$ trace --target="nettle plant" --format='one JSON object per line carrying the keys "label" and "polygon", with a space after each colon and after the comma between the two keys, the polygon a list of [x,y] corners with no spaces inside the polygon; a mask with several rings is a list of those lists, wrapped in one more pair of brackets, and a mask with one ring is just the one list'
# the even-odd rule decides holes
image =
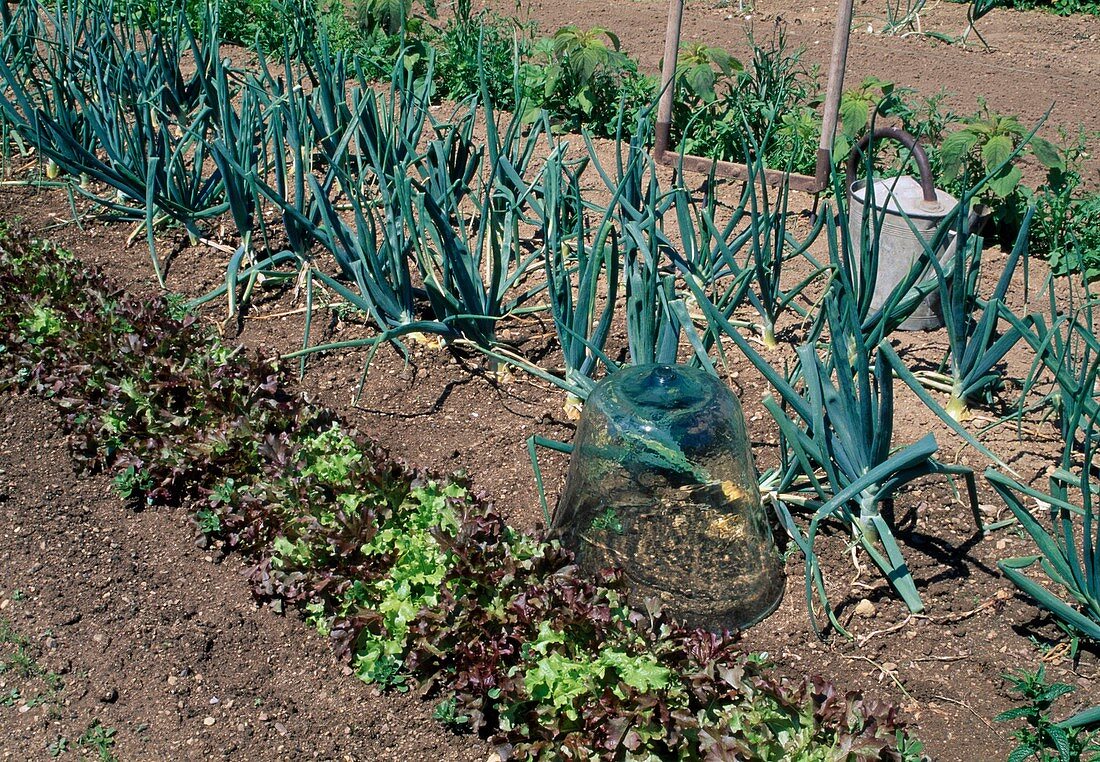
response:
{"label": "nettle plant", "polygon": [[1100,721],[1100,707],[1090,713],[1085,712],[1058,723],[1049,714],[1053,704],[1062,697],[1073,693],[1077,688],[1065,683],[1047,683],[1044,664],[1033,672],[1023,669],[1003,676],[1021,704],[997,715],[994,719],[999,722],[1026,721],[1012,733],[1017,745],[1009,755],[1009,760],[1025,760],[1034,758],[1070,762],[1074,760],[1093,760],[1100,754],[1100,732],[1090,731],[1087,727]]}
{"label": "nettle plant", "polygon": [[551,37],[536,41],[530,51],[530,59],[521,67],[524,90],[530,100],[525,118],[533,120],[543,113],[574,131],[584,125],[595,134],[606,137],[614,136],[619,120],[620,103],[630,115],[650,103],[655,87],[653,78],[639,73],[636,62],[621,50],[620,41],[614,33],[603,27],[582,28],[570,25],[560,29]]}
{"label": "nettle plant", "polygon": [[680,93],[673,114],[673,134],[683,152],[744,163],[765,157],[768,167],[796,172],[812,172],[820,120],[813,108],[818,89],[815,69],[804,66],[800,49],[790,50],[781,26],[767,44],[759,44],[750,37],[753,53],[752,61],[744,66],[724,50],[703,46],[688,47],[682,51],[678,77]]}
{"label": "nettle plant", "polygon": [[743,71],[744,67],[730,52],[722,48],[710,46],[700,43],[695,43],[681,47],[677,61],[676,79],[679,90],[678,99],[681,105],[692,110],[701,105],[714,103],[725,89],[736,82],[737,73]]}
{"label": "nettle plant", "polygon": [[875,120],[891,116],[898,116],[906,124],[905,117],[909,111],[907,99],[914,91],[907,88],[899,88],[894,83],[874,77],[867,77],[857,87],[846,90],[842,95],[838,115],[841,128],[834,143],[834,154],[842,160],[846,159],[852,147]]}
{"label": "nettle plant", "polygon": [[1100,135],[1096,133],[1089,133],[1082,127],[1073,138],[1064,130],[1059,130],[1060,140],[1049,163],[1045,181],[1036,190],[1032,197],[1037,209],[1034,240],[1039,249],[1047,252],[1052,270],[1058,275],[1068,275],[1079,271],[1090,282],[1100,276],[1100,193],[1086,191],[1083,187],[1084,162],[1089,156],[1089,143]]}
{"label": "nettle plant", "polygon": [[1022,181],[1023,173],[1017,159],[1028,153],[1046,167],[1054,167],[1061,161],[1057,149],[1049,142],[1035,135],[1035,129],[1029,129],[1016,116],[994,113],[983,100],[979,100],[979,112],[962,120],[962,127],[946,136],[939,150],[943,178],[948,190],[961,191],[969,187],[978,177],[982,179],[974,194],[974,202],[987,206],[992,211],[995,222],[1008,226],[1009,231],[1019,230],[1019,218],[1025,205]]}

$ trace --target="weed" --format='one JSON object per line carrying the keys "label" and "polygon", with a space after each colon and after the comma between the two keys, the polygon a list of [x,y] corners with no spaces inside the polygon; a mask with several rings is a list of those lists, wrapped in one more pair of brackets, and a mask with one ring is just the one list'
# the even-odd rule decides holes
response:
{"label": "weed", "polygon": [[293,3],[286,3],[281,0],[219,0],[215,3],[200,2],[196,0],[171,0],[167,3],[156,0],[116,0],[113,10],[118,17],[128,18],[142,27],[153,28],[166,21],[174,22],[181,10],[192,28],[201,34],[208,30],[205,20],[208,9],[212,7],[216,12],[219,34],[225,41],[249,46],[257,44],[265,50],[278,52],[282,50],[288,23],[312,23],[313,13],[294,13]]}
{"label": "weed", "polygon": [[583,124],[596,135],[613,138],[620,123],[620,108],[623,114],[621,124],[628,127],[634,123],[636,114],[649,105],[655,90],[655,80],[639,73],[636,61],[621,51],[618,37],[607,28],[595,27],[586,30],[572,25],[559,29],[552,37],[539,40],[531,48],[529,61],[522,66],[523,86],[531,101],[524,119],[534,121],[543,111],[554,121],[578,132]]}
{"label": "weed", "polygon": [[591,524],[592,529],[598,531],[604,530],[613,532],[617,534],[623,534],[624,530],[622,523],[614,509],[609,506],[603,513],[596,516],[593,520]]}
{"label": "weed", "polygon": [[456,6],[456,13],[443,28],[433,42],[438,48],[434,75],[441,94],[458,102],[479,92],[479,83],[483,74],[494,105],[501,109],[512,110],[516,105],[513,85],[515,68],[527,53],[528,44],[514,20],[506,19],[484,12],[474,16],[470,15],[469,2],[460,0]]}
{"label": "weed", "polygon": [[196,524],[200,532],[205,535],[215,535],[221,532],[222,526],[220,517],[213,510],[206,508],[198,510],[195,515]]}
{"label": "weed", "polygon": [[1074,200],[1071,204],[1067,230],[1063,242],[1050,252],[1050,262],[1052,270],[1058,274],[1080,273],[1085,279],[1091,281],[1100,278],[1100,194],[1093,194]]}
{"label": "weed", "polygon": [[[13,647],[0,653],[0,674],[12,678],[20,679],[25,682],[18,686],[13,686],[10,691],[0,696],[0,704],[10,706],[22,701],[24,705],[31,708],[44,705],[50,705],[52,715],[56,714],[59,701],[59,694],[65,685],[61,676],[44,668],[38,661],[32,645],[28,640],[15,632],[7,620],[0,620],[0,645]],[[39,690],[39,685],[44,686],[44,690]]]}
{"label": "weed", "polygon": [[693,111],[701,105],[714,103],[718,99],[720,94],[725,94],[731,85],[736,86],[737,72],[743,71],[744,66],[725,49],[705,45],[701,43],[694,43],[681,48],[677,62],[677,84],[680,91],[677,98],[680,105]]}
{"label": "weed", "polygon": [[924,746],[921,741],[908,735],[903,731],[898,731],[896,735],[897,749],[899,755],[902,762],[923,762],[929,758],[924,752]]}
{"label": "weed", "polygon": [[19,646],[24,646],[28,644],[28,641],[20,635],[13,629],[9,620],[5,619],[0,619],[0,644],[13,644]]}
{"label": "weed", "polygon": [[435,3],[430,0],[418,4],[411,0],[355,0],[346,6],[339,0],[333,0],[325,8],[326,30],[336,49],[354,53],[358,63],[376,78],[387,78],[396,61],[421,71],[430,54],[430,48],[426,37],[428,20],[436,17]]}
{"label": "weed", "polygon": [[26,646],[21,645],[4,661],[0,661],[0,673],[4,673],[9,671],[14,672],[17,676],[25,678],[37,676],[40,670],[35,660],[28,652]]}
{"label": "weed", "polygon": [[1052,657],[1059,656],[1072,661],[1077,658],[1081,640],[1079,636],[1061,622],[1056,622],[1067,639],[1053,641],[1040,639],[1034,635],[1029,636],[1029,640],[1034,648],[1045,657]]}
{"label": "weed", "polygon": [[118,496],[129,504],[138,504],[149,501],[148,494],[153,486],[152,476],[149,472],[141,468],[131,465],[121,471],[111,480]]}
{"label": "weed", "polygon": [[185,295],[174,293],[165,294],[166,307],[168,315],[175,320],[183,320],[191,311],[189,304],[189,300]]}
{"label": "weed", "polygon": [[58,736],[47,748],[49,755],[53,758],[60,757],[68,751],[69,743],[67,739],[62,736]]}
{"label": "weed", "polygon": [[433,712],[433,718],[454,730],[462,730],[469,728],[470,718],[468,715],[460,713],[457,708],[457,700],[452,696],[441,701],[435,708]]}
{"label": "weed", "polygon": [[[1026,209],[1028,192],[1021,184],[1023,173],[1018,161],[1025,151],[1023,144],[1029,138],[1029,131],[1017,117],[993,112],[980,97],[978,112],[962,120],[962,127],[946,136],[939,150],[946,189],[960,196],[966,191],[973,193],[975,202],[983,204],[992,210],[992,221],[998,225],[1001,241],[1014,240]],[[1029,150],[1041,163],[1049,167],[1057,160],[1057,151],[1045,140],[1031,136]],[[974,182],[981,182],[976,188],[969,190]]]}
{"label": "weed", "polygon": [[[790,49],[783,28],[779,25],[768,44],[759,44],[750,36],[753,53],[752,61],[742,69],[740,65],[726,64],[725,58],[712,62],[715,98],[710,101],[708,88],[679,104],[673,118],[675,129],[685,152],[749,164],[757,154],[764,156],[768,167],[813,174],[817,139],[820,132],[819,119],[807,105],[814,102],[818,89],[816,70],[802,65],[802,48]],[[694,53],[688,73],[700,71],[705,62]],[[693,79],[703,81],[698,73]]]}
{"label": "weed", "polygon": [[[354,0],[351,5],[353,15],[360,26],[368,30],[379,29],[390,35],[396,35],[418,31],[414,26],[422,17],[414,13],[414,0]],[[423,12],[433,18],[437,15],[434,0],[422,0],[421,5]]]}
{"label": "weed", "polygon": [[117,758],[113,754],[112,750],[116,742],[116,729],[102,725],[98,720],[91,724],[77,740],[77,746],[93,751],[101,762],[116,762]]}
{"label": "weed", "polygon": [[979,191],[981,200],[988,202],[1005,199],[1017,190],[1022,176],[1022,170],[1014,164],[1002,166],[1003,162],[1010,156],[1027,132],[1023,124],[1014,116],[1001,114],[991,111],[985,103],[981,103],[979,112],[963,121],[963,127],[949,135],[941,149],[944,165],[944,179],[950,182],[960,178],[980,178],[994,170],[998,170],[995,176],[989,179]]}
{"label": "weed", "polygon": [[1047,683],[1043,664],[1034,672],[1023,669],[1003,677],[1009,682],[1011,691],[1023,704],[998,714],[994,721],[1005,722],[1024,720],[1026,724],[1012,732],[1017,745],[1007,758],[1014,762],[1034,758],[1062,762],[1093,759],[1095,754],[1100,754],[1100,735],[1077,728],[1065,728],[1054,721],[1049,714],[1051,707],[1057,699],[1075,691],[1074,687],[1064,683]]}
{"label": "weed", "polygon": [[1020,10],[1043,10],[1062,16],[1078,14],[1100,15],[1100,2],[1096,0],[997,0],[996,4]]}
{"label": "weed", "polygon": [[1058,145],[1052,145],[1044,163],[1048,168],[1045,181],[1031,196],[1036,206],[1034,246],[1037,251],[1047,251],[1053,272],[1062,275],[1080,271],[1088,281],[1100,276],[1100,193],[1081,193],[1083,166],[1089,155],[1089,141],[1100,137],[1100,133],[1090,135],[1082,127],[1073,139],[1062,129]]}

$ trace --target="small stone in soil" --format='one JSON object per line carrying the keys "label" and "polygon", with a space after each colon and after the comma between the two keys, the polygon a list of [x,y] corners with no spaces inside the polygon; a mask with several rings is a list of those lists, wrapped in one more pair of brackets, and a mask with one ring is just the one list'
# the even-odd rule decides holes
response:
{"label": "small stone in soil", "polygon": [[208,716],[203,719],[203,724],[208,727],[213,726],[216,722],[215,718],[211,716]]}
{"label": "small stone in soil", "polygon": [[860,616],[867,618],[875,616],[876,610],[875,605],[868,599],[865,598],[860,600],[860,601],[855,608],[855,613]]}

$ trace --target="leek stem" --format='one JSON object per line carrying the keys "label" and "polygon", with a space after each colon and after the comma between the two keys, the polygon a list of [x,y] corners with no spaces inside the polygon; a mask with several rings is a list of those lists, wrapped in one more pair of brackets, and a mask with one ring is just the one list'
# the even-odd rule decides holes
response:
{"label": "leek stem", "polygon": [[769,322],[760,326],[763,336],[762,342],[765,348],[770,349],[775,349],[778,345],[775,333],[774,324]]}
{"label": "leek stem", "polygon": [[956,384],[951,391],[951,395],[944,409],[950,417],[957,422],[961,422],[970,418],[971,413],[964,395]]}

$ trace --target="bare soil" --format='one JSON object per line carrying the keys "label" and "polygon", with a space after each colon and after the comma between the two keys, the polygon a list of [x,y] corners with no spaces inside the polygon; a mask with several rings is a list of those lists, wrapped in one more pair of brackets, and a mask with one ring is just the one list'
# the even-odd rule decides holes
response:
{"label": "bare soil", "polygon": [[[129,512],[114,498],[106,481],[73,474],[47,408],[29,399],[7,397],[4,405],[0,516],[0,614],[32,641],[45,667],[63,673],[66,685],[54,707],[0,706],[1,749],[12,758],[41,758],[58,735],[74,741],[94,721],[116,728],[119,758],[186,758],[485,759],[490,750],[479,740],[450,734],[430,719],[431,705],[408,695],[378,695],[340,672],[324,641],[295,620],[256,606],[249,598],[239,560],[214,557],[195,547],[183,516],[165,511]],[[998,559],[1030,553],[1028,541],[1009,529],[983,538],[968,511],[943,480],[928,479],[898,496],[894,508],[898,534],[926,605],[924,614],[909,615],[874,569],[856,570],[840,533],[826,539],[824,561],[830,595],[856,640],[819,642],[806,617],[801,557],[789,554],[786,596],[777,613],[744,635],[745,648],[768,653],[788,673],[812,672],[898,703],[934,759],[1002,759],[1012,747],[1011,728],[991,719],[1013,704],[1001,674],[1045,660],[1051,677],[1079,687],[1056,713],[1062,716],[1100,696],[1100,658],[1087,648],[1071,659],[1059,630],[997,572]],[[576,428],[563,410],[564,394],[520,373],[501,383],[480,359],[413,343],[408,361],[387,350],[380,352],[356,401],[365,352],[350,350],[312,357],[301,385],[398,455],[440,471],[466,470],[516,525],[535,530],[542,520],[525,445],[530,434],[568,441]],[[946,46],[924,38],[854,33],[848,82],[873,74],[930,94],[946,86],[961,112],[983,95],[993,108],[1035,120],[1055,101],[1051,122],[1068,128],[1100,126],[1100,19],[996,11],[980,24],[994,51]],[[158,291],[143,245],[125,246],[127,228],[84,217],[78,227],[62,192],[0,188],[1,206],[141,295]],[[567,22],[613,28],[627,49],[654,70],[663,44],[666,4],[657,0],[533,1],[529,11],[547,31]],[[224,305],[210,304],[203,316],[233,340],[273,357],[301,346],[302,307],[289,289],[260,293],[240,331],[223,324]],[[999,429],[982,439],[1030,481],[1040,478],[1057,453],[1057,432],[1035,415],[1020,430]],[[780,16],[813,61],[827,60],[834,6],[784,2],[758,2],[751,12],[757,32]],[[198,297],[219,283],[227,256],[168,233],[161,250],[175,249],[167,278],[170,291]],[[743,402],[759,467],[775,463],[776,432],[759,401],[766,386],[750,367],[734,362],[727,378]],[[908,444],[932,430],[941,444],[940,459],[985,467],[913,397],[899,391],[894,442]],[[734,5],[689,7],[684,36],[743,50],[745,16]],[[555,348],[551,323],[537,315],[506,327],[528,354],[552,365]],[[943,331],[896,336],[896,347],[911,366],[934,366],[947,346]],[[315,321],[315,342],[371,335],[370,328],[329,311]],[[923,26],[957,32],[964,26],[963,6],[936,3],[923,15]],[[552,506],[562,486],[565,457],[546,452],[540,458]],[[1006,512],[991,490],[979,483],[985,519],[1002,518]],[[1008,376],[1023,377],[1031,358],[1020,348],[1005,363]],[[1014,309],[1042,300],[1019,284],[1013,290]],[[798,325],[789,320],[779,338],[798,338]],[[990,251],[985,260],[994,272],[1004,254]],[[858,10],[877,29],[868,4]],[[996,415],[972,421],[973,431]]]}
{"label": "bare soil", "polygon": [[[62,737],[70,750],[93,754],[77,742],[95,723],[115,731],[114,754],[120,759],[296,759],[373,760],[385,759],[484,760],[489,750],[475,737],[446,735],[431,717],[432,706],[411,694],[379,695],[357,680],[344,676],[327,643],[293,616],[281,616],[254,603],[244,581],[248,571],[238,557],[223,558],[196,547],[193,532],[179,512],[153,509],[134,513],[123,508],[106,476],[74,475],[54,410],[37,399],[4,395],[0,453],[0,618],[29,643],[27,651],[42,670],[58,675],[64,686],[54,696],[43,682],[9,670],[0,675],[0,695],[20,694],[11,706],[0,706],[0,753],[9,760],[49,759],[48,747]],[[10,658],[14,647],[0,642],[0,662]]]}
{"label": "bare soil", "polygon": [[[995,112],[1019,115],[1026,124],[1034,124],[1050,109],[1048,124],[1052,137],[1060,126],[1074,134],[1081,125],[1093,132],[1100,126],[1100,17],[1083,15],[1060,17],[1046,13],[997,9],[978,21],[977,28],[992,48],[987,51],[972,33],[966,46],[950,45],[922,35],[884,36],[887,3],[883,0],[857,0],[844,83],[851,88],[870,75],[931,97],[943,89],[949,94],[944,104],[960,114],[971,114],[982,97]],[[751,60],[747,31],[764,43],[781,23],[792,48],[804,47],[804,62],[819,67],[823,87],[831,53],[837,4],[818,0],[763,0],[740,3],[736,0],[686,2],[681,37],[684,44],[695,42],[727,48],[744,62]],[[668,0],[532,0],[523,6],[545,34],[565,24],[606,27],[619,35],[623,49],[638,59],[646,72],[658,73],[663,50],[668,10]],[[965,29],[967,4],[933,0],[920,15],[922,29],[958,36]],[[1088,164],[1088,181],[1100,185],[1100,156],[1094,154]],[[515,13],[511,0],[489,0],[490,7],[503,14]]]}

